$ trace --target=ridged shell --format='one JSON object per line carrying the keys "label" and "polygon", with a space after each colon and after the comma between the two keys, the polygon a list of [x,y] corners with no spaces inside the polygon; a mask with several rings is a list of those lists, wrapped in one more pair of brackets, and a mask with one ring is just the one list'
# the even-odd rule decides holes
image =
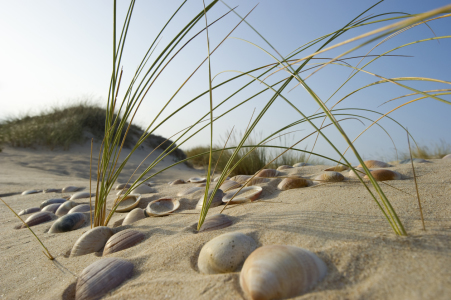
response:
{"label": "ridged shell", "polygon": [[267,178],[276,177],[279,173],[277,170],[273,169],[263,169],[258,172],[257,172],[255,177],[263,177]]}
{"label": "ridged shell", "polygon": [[55,213],[62,204],[63,203],[56,203],[48,205],[46,205],[43,209],[42,207],[41,211],[47,211],[55,214]]}
{"label": "ridged shell", "polygon": [[223,234],[212,239],[203,246],[199,254],[198,261],[198,265],[199,271],[205,274],[213,274],[233,272],[239,268],[245,260],[257,247],[257,243],[251,237],[239,232],[232,232]]}
{"label": "ridged shell", "polygon": [[91,209],[91,207],[93,211],[94,209],[94,204],[91,205],[91,206],[88,204],[80,204],[82,205],[78,205],[69,210],[70,211],[66,214],[70,214],[76,212],[89,212]]}
{"label": "ridged shell", "polygon": [[116,185],[115,190],[118,190],[127,189],[131,187],[131,184],[123,183],[124,184],[120,184]]}
{"label": "ridged shell", "polygon": [[226,180],[220,187],[223,192],[226,192],[230,190],[235,189],[241,186],[241,184],[237,182],[230,180]]}
{"label": "ridged shell", "polygon": [[319,175],[314,179],[315,181],[326,182],[340,182],[344,180],[345,179],[343,175],[341,173],[333,171],[328,171],[324,173]]}
{"label": "ridged shell", "polygon": [[43,193],[61,193],[62,191],[62,189],[50,188],[49,189],[45,189],[44,188]]}
{"label": "ridged shell", "polygon": [[80,212],[76,213],[68,214],[60,218],[52,224],[51,229],[50,227],[49,233],[60,233],[75,230],[83,226],[89,218],[86,217],[84,213],[78,213]]}
{"label": "ridged shell", "polygon": [[[418,158],[413,158],[412,161],[415,163],[431,163],[431,162],[424,159]],[[412,159],[407,159],[400,161],[399,164],[411,164],[411,160]]]}
{"label": "ridged shell", "polygon": [[240,284],[244,292],[252,299],[266,300],[273,299],[282,299],[295,297],[305,293],[325,277],[327,271],[327,267],[323,261],[313,253],[309,251],[295,246],[275,245],[271,245],[261,247],[254,251],[245,261],[240,274]]}
{"label": "ridged shell", "polygon": [[[398,180],[402,179],[402,175],[399,173],[395,171],[384,169],[380,169],[371,171],[371,172],[372,175],[376,181]],[[369,179],[367,175],[366,176],[365,174],[364,179]]]}
{"label": "ridged shell", "polygon": [[331,167],[324,170],[325,171],[332,171],[339,172],[349,169],[349,167],[345,165],[336,165],[338,166]]}
{"label": "ridged shell", "polygon": [[[360,167],[356,167],[355,169],[359,175],[359,176],[363,178],[365,175],[364,169]],[[355,174],[353,170],[351,170],[349,171],[347,176],[350,178],[357,179],[357,175]],[[370,170],[371,172],[371,169]]]}
{"label": "ridged shell", "polygon": [[169,181],[169,185],[172,185],[170,186],[174,185],[185,184],[186,182],[182,179],[177,179],[177,180],[170,182]]}
{"label": "ridged shell", "polygon": [[61,198],[52,198],[54,199],[49,199],[45,201],[42,202],[40,206],[41,210],[46,206],[51,204],[55,204],[59,203],[60,204],[65,202],[68,200]]}
{"label": "ridged shell", "polygon": [[240,192],[239,189],[230,190],[223,198],[222,201],[225,203],[231,201],[230,204],[236,204],[245,202],[254,201],[260,198],[263,189],[261,187],[257,186],[251,186],[247,187],[243,187]]}
{"label": "ridged shell", "polygon": [[26,195],[38,193],[42,191],[43,190],[27,190],[23,192],[22,191],[21,195]]}
{"label": "ridged shell", "polygon": [[141,195],[130,194],[123,199],[121,201],[121,198],[116,199],[115,203],[116,205],[116,201],[120,201],[120,203],[116,210],[116,212],[128,212],[130,211],[138,206],[141,199]]}
{"label": "ridged shell", "polygon": [[76,192],[77,191],[81,189],[82,189],[82,188],[74,186],[67,186],[63,188],[62,191],[64,193]]}
{"label": "ridged shell", "polygon": [[110,237],[106,244],[104,249],[103,256],[129,248],[137,244],[145,239],[145,235],[141,232],[134,230],[128,229],[119,232]]}
{"label": "ridged shell", "polygon": [[146,206],[146,211],[147,215],[152,216],[164,216],[168,215],[176,210],[180,207],[180,203],[177,199],[167,198],[160,198],[162,199],[155,200],[149,203],[147,207]]}
{"label": "ridged shell", "polygon": [[281,170],[279,171],[283,170],[290,169],[294,167],[287,165],[282,165],[278,167],[277,170]]}
{"label": "ridged shell", "polygon": [[197,192],[199,192],[203,190],[205,190],[201,187],[192,187],[190,188],[189,188],[185,190],[178,193],[177,192],[177,196],[181,197],[184,196]]}
{"label": "ridged shell", "polygon": [[302,162],[298,163],[297,163],[292,166],[295,167],[302,167],[307,166],[311,166],[313,165],[308,163]]}
{"label": "ridged shell", "polygon": [[445,155],[442,159],[451,159],[451,154],[447,154],[449,155]]}
{"label": "ridged shell", "polygon": [[[389,167],[393,166],[389,164],[381,161],[375,160],[368,160],[364,162],[367,168],[383,168]],[[357,167],[358,168],[363,166],[360,163]]]}
{"label": "ridged shell", "polygon": [[69,200],[65,202],[61,204],[61,205],[58,209],[55,214],[60,217],[65,215],[74,207],[78,205],[78,203]]}
{"label": "ridged shell", "polygon": [[278,184],[277,188],[280,190],[286,190],[298,188],[307,187],[309,184],[309,180],[302,178],[295,177],[293,176],[294,177],[289,177],[284,179]]}
{"label": "ridged shell", "polygon": [[139,208],[135,208],[129,212],[122,222],[121,225],[128,225],[145,218],[148,217],[147,213],[143,209]]}
{"label": "ridged shell", "polygon": [[105,226],[100,226],[91,229],[84,233],[75,243],[71,251],[71,257],[79,256],[100,251],[105,245],[108,239],[112,236],[114,232],[109,228]]}
{"label": "ridged shell", "polygon": [[18,215],[20,216],[29,214],[41,211],[42,210],[38,207],[34,207],[32,208],[28,208],[19,212]]}
{"label": "ridged shell", "polygon": [[270,182],[272,180],[269,178],[259,177],[255,177],[252,179],[247,181],[245,185],[246,186],[252,186],[257,184],[261,184]]}
{"label": "ridged shell", "polygon": [[248,175],[237,175],[233,177],[230,180],[237,182],[241,184],[243,184],[247,182],[252,176]]}
{"label": "ridged shell", "polygon": [[216,214],[209,217],[207,217],[201,227],[199,231],[200,232],[204,232],[211,231],[228,227],[232,225],[233,223],[232,219],[228,216],[224,214]]}
{"label": "ridged shell", "polygon": [[[29,227],[37,225],[50,221],[57,219],[57,216],[50,212],[42,212],[42,211],[33,214],[26,219],[25,222]],[[27,227],[23,224],[22,223],[21,228],[25,228]]]}
{"label": "ridged shell", "polygon": [[207,178],[191,177],[193,178],[188,179],[187,182],[195,183],[199,183],[206,182]]}
{"label": "ridged shell", "polygon": [[109,258],[104,258],[93,263],[83,270],[78,279],[76,286],[75,300],[96,300],[101,298],[111,290],[122,284],[123,282],[132,277],[134,265],[128,261],[118,258],[113,257]]}
{"label": "ridged shell", "polygon": [[[210,208],[218,206],[222,204],[222,199],[224,195],[223,191],[220,189],[218,189],[213,198],[211,203]],[[196,209],[202,209],[204,198],[204,196],[202,196],[199,200],[196,206]],[[209,199],[213,190],[209,190],[207,197],[207,199]]]}
{"label": "ridged shell", "polygon": [[69,200],[74,200],[76,199],[89,198],[91,194],[92,197],[95,197],[95,193],[83,192],[78,192],[76,193],[71,196]]}

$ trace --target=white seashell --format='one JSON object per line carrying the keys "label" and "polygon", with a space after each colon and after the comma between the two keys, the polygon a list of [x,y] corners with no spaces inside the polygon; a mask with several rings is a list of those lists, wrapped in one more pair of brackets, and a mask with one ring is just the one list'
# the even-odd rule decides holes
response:
{"label": "white seashell", "polygon": [[302,162],[298,163],[297,163],[292,166],[295,167],[302,167],[307,166],[311,166],[313,165],[308,163]]}
{"label": "white seashell", "polygon": [[67,186],[63,188],[62,191],[64,193],[76,192],[77,191],[81,189],[83,189],[83,188],[72,186]]}
{"label": "white seashell", "polygon": [[327,171],[324,173],[319,175],[314,179],[315,181],[324,182],[340,182],[344,180],[344,176],[341,173],[333,171]]}
{"label": "white seashell", "polygon": [[191,177],[193,178],[188,179],[187,182],[195,183],[199,183],[206,182],[207,178]]}
{"label": "white seashell", "polygon": [[[223,191],[220,189],[218,189],[213,198],[210,205],[210,208],[218,206],[222,204],[222,199],[224,195]],[[196,209],[202,209],[203,205],[204,197],[203,195],[199,200],[196,206]],[[214,190],[209,190],[207,197],[207,199],[210,199],[211,195]]]}
{"label": "white seashell", "polygon": [[145,239],[145,235],[141,232],[134,230],[128,229],[119,232],[110,237],[106,243],[104,249],[103,256],[129,248],[137,244]]}
{"label": "white seashell", "polygon": [[442,159],[451,159],[451,154],[447,154],[449,155],[445,155]]}
{"label": "white seashell", "polygon": [[180,207],[180,203],[178,200],[170,198],[160,198],[162,199],[155,200],[149,203],[146,209],[146,211],[147,215],[152,216],[164,216],[168,215],[176,210]]}
{"label": "white seashell", "polygon": [[70,197],[69,201],[70,200],[80,199],[84,198],[95,197],[95,193],[83,192],[78,192],[74,194]]}
{"label": "white seashell", "polygon": [[28,208],[19,212],[18,215],[20,216],[29,214],[41,211],[42,210],[38,207],[34,207],[32,208]]}
{"label": "white seashell", "polygon": [[50,227],[49,233],[60,233],[75,230],[83,226],[89,218],[87,218],[85,214],[77,212],[77,213],[68,214],[60,218],[52,224],[51,229]]}
{"label": "white seashell", "polygon": [[248,186],[250,187],[245,187],[240,190],[241,189],[236,189],[228,191],[228,193],[221,199],[225,203],[231,201],[230,204],[235,204],[247,202],[254,201],[260,198],[263,189],[261,187],[257,186]]}
{"label": "white seashell", "polygon": [[[57,216],[50,212],[43,211],[45,212],[40,211],[33,214],[26,219],[25,222],[28,226],[29,227],[37,225],[50,221],[57,219]],[[20,228],[25,228],[28,227],[24,224],[22,224]]]}
{"label": "white seashell", "polygon": [[199,271],[205,274],[213,274],[233,272],[239,268],[250,254],[257,248],[257,244],[251,237],[239,232],[232,232],[223,234],[212,239],[203,246],[199,254],[198,263]]}
{"label": "white seashell", "polygon": [[120,198],[116,199],[114,205],[115,205],[120,201],[119,205],[115,211],[118,212],[128,212],[137,207],[138,206],[141,199],[141,195],[133,194],[129,194],[131,195],[127,195],[124,199]]}
{"label": "white seashell", "polygon": [[280,173],[277,170],[273,169],[263,169],[257,172],[255,177],[263,177],[267,178],[278,177],[276,176]]}
{"label": "white seashell", "polygon": [[237,182],[241,184],[243,184],[247,182],[252,176],[248,175],[237,175],[233,177],[230,180]]}
{"label": "white seashell", "polygon": [[[393,166],[389,164],[381,161],[375,160],[368,160],[364,162],[367,168],[382,168],[391,167]],[[363,166],[360,163],[357,167],[358,168]]]}
{"label": "white seashell", "polygon": [[298,188],[307,187],[309,184],[309,180],[294,175],[284,179],[278,184],[277,188],[280,190],[286,190]]}
{"label": "white seashell", "polygon": [[186,182],[182,179],[177,179],[177,180],[167,183],[172,186],[172,185],[185,184]]}
{"label": "white seashell", "polygon": [[219,187],[225,192],[226,192],[230,190],[235,189],[241,186],[241,184],[237,182],[231,180],[227,180]]}
{"label": "white seashell", "polygon": [[[399,180],[403,179],[402,178],[402,175],[399,173],[395,171],[386,169],[379,169],[377,170],[370,171],[373,177],[376,181]],[[364,179],[368,179],[370,178],[366,175],[365,174]]]}
{"label": "white seashell", "polygon": [[47,211],[55,214],[55,213],[57,210],[62,204],[63,203],[53,203],[55,204],[46,205],[43,209],[42,207],[41,211]]}
{"label": "white seashell", "polygon": [[200,190],[205,190],[201,187],[192,187],[190,188],[189,188],[185,190],[178,193],[177,192],[177,196],[181,197],[184,196],[197,192],[202,191]]}
{"label": "white seashell", "polygon": [[331,167],[324,170],[325,171],[332,171],[339,172],[349,169],[349,167],[345,165],[336,165],[338,166]]}
{"label": "white seashell", "polygon": [[[366,175],[363,168],[360,167],[356,167],[355,169],[357,173],[358,173],[361,178],[362,178]],[[357,179],[357,176],[352,169],[348,172],[347,176],[350,178]],[[369,169],[370,171],[372,170],[370,169]]]}
{"label": "white seashell", "polygon": [[233,223],[232,219],[228,216],[224,214],[216,214],[206,218],[199,231],[200,232],[205,232],[220,229],[231,226]]}
{"label": "white seashell", "polygon": [[65,202],[68,200],[61,198],[53,198],[42,202],[40,205],[41,210],[45,207],[52,204],[56,204],[58,203],[60,204]]}
{"label": "white seashell", "polygon": [[112,236],[114,232],[109,228],[105,226],[100,226],[91,229],[84,233],[75,243],[71,251],[71,257],[79,256],[100,251],[105,245],[108,239]]}
{"label": "white seashell", "polygon": [[43,191],[42,190],[38,190],[32,189],[34,190],[27,190],[21,193],[21,195],[26,195],[38,193]]}
{"label": "white seashell", "polygon": [[115,190],[118,190],[127,189],[131,187],[131,184],[123,183],[124,184],[120,184],[116,185]]}
{"label": "white seashell", "polygon": [[129,212],[122,222],[121,225],[128,225],[145,218],[148,217],[146,211],[140,208],[135,208]]}
{"label": "white seashell", "polygon": [[123,282],[132,277],[134,265],[128,261],[114,257],[104,258],[93,263],[83,270],[77,280],[75,298],[77,300],[90,300],[99,299],[109,292],[111,290],[122,284]]}
{"label": "white seashell", "polygon": [[89,206],[91,205],[88,204],[81,204],[83,205],[78,205],[69,210],[70,211],[66,214],[70,214],[76,212],[87,212],[91,211],[91,207],[93,211],[95,207],[94,205]]}
{"label": "white seashell", "polygon": [[325,263],[313,253],[307,250],[293,246],[277,245],[270,245],[261,247],[254,251],[245,261],[240,274],[240,284],[244,292],[252,299],[258,299],[262,300],[271,299],[282,299],[294,297],[301,295],[305,293],[325,277],[327,270]]}
{"label": "white seashell", "polygon": [[78,203],[69,200],[61,204],[61,205],[58,209],[55,214],[60,217],[65,215],[74,207],[78,205]]}

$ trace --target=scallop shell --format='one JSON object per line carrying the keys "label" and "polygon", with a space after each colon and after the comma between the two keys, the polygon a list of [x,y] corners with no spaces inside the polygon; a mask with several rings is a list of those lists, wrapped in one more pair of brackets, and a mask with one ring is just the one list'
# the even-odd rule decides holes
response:
{"label": "scallop shell", "polygon": [[74,194],[70,197],[69,201],[70,200],[80,199],[84,198],[95,197],[95,193],[83,192],[78,192]]}
{"label": "scallop shell", "polygon": [[[402,179],[402,175],[399,173],[398,172],[386,169],[377,169],[370,172],[376,181],[399,180]],[[368,179],[370,178],[366,175],[365,174],[364,179]]]}
{"label": "scallop shell", "polygon": [[135,230],[128,229],[119,232],[110,237],[105,245],[103,256],[129,248],[135,245],[144,240],[145,236],[144,234],[140,232]]}
{"label": "scallop shell", "polygon": [[100,226],[91,229],[84,233],[75,243],[71,251],[71,257],[79,256],[100,251],[105,245],[107,241],[113,234],[113,230],[105,226]]}
{"label": "scallop shell", "polygon": [[152,216],[164,216],[168,215],[176,210],[180,207],[180,203],[178,200],[170,198],[160,198],[162,199],[155,200],[149,203],[146,209],[146,211],[147,215]]}
{"label": "scallop shell", "polygon": [[116,199],[115,203],[116,204],[117,203],[116,201],[120,201],[120,203],[117,208],[116,211],[117,212],[128,212],[137,207],[138,206],[141,199],[141,195],[130,194],[123,199],[121,201],[121,198]]}
{"label": "scallop shell", "polygon": [[51,229],[50,227],[49,233],[58,233],[70,231],[75,230],[83,226],[89,218],[87,218],[85,214],[77,212],[77,213],[68,214],[60,218],[52,224]]}
{"label": "scallop shell", "polygon": [[[210,208],[218,206],[222,204],[222,199],[224,195],[223,191],[220,189],[218,189],[213,198],[210,205]],[[196,206],[196,209],[202,209],[204,198],[204,196],[202,196],[199,200]],[[215,190],[209,190],[207,197],[207,199],[209,199],[211,195],[211,193]]]}
{"label": "scallop shell", "polygon": [[[391,167],[393,166],[389,164],[381,161],[375,160],[368,160],[364,162],[367,168],[382,168]],[[358,168],[363,166],[360,163],[357,167]]]}
{"label": "scallop shell", "polygon": [[77,300],[92,300],[99,299],[109,292],[111,290],[122,284],[123,282],[132,277],[134,265],[128,261],[118,258],[112,257],[110,258],[104,258],[93,263],[83,270],[77,280],[75,298]]}
{"label": "scallop shell", "polygon": [[65,215],[74,207],[78,205],[78,203],[69,200],[63,203],[62,203],[58,209],[55,214],[60,217]]}
{"label": "scallop shell", "polygon": [[122,183],[124,184],[120,184],[116,185],[115,190],[118,190],[127,189],[131,187],[131,185],[127,183]]}
{"label": "scallop shell", "polygon": [[28,208],[23,210],[18,213],[19,216],[25,215],[41,211],[42,210],[38,207],[34,207],[32,208]]}
{"label": "scallop shell", "polygon": [[241,184],[243,184],[247,182],[252,176],[248,175],[237,175],[233,177],[230,180],[237,182]]}
{"label": "scallop shell", "polygon": [[64,193],[76,192],[77,191],[81,189],[82,189],[82,188],[74,186],[67,186],[63,188],[62,191]]}
{"label": "scallop shell", "polygon": [[177,192],[177,196],[181,197],[184,196],[197,192],[202,191],[200,190],[205,190],[201,187],[192,187],[190,188],[189,188],[185,190],[178,193]]}
{"label": "scallop shell", "polygon": [[121,225],[128,225],[145,218],[148,217],[146,211],[140,208],[135,208],[129,212],[122,222]]}
{"label": "scallop shell", "polygon": [[67,214],[70,214],[76,212],[87,212],[91,211],[91,207],[93,211],[94,209],[94,205],[85,204],[79,205],[78,205],[69,210]]}
{"label": "scallop shell", "polygon": [[245,202],[254,201],[260,198],[263,189],[261,187],[257,186],[248,186],[250,187],[245,187],[240,190],[238,189],[231,190],[223,197],[222,201],[225,203],[231,201],[230,204],[236,204]]}
{"label": "scallop shell", "polygon": [[328,171],[324,173],[319,175],[314,179],[315,181],[326,182],[340,182],[344,180],[345,179],[343,175],[341,173],[333,171]]}
{"label": "scallop shell", "polygon": [[56,203],[48,205],[46,205],[43,209],[42,207],[41,211],[47,211],[55,214],[55,213],[62,204],[63,203]]}
{"label": "scallop shell", "polygon": [[241,184],[237,182],[230,180],[226,180],[220,187],[223,192],[226,192],[230,190],[235,189],[241,186]]}
{"label": "scallop shell", "polygon": [[332,171],[339,172],[349,169],[349,167],[345,165],[336,165],[338,166],[331,167],[324,170],[325,171]]}
{"label": "scallop shell", "polygon": [[177,179],[177,180],[170,182],[169,181],[169,185],[173,186],[171,185],[185,184],[186,182],[182,179]]}
{"label": "scallop shell", "polygon": [[232,232],[230,233],[226,233],[216,237],[211,240],[204,245],[199,253],[198,264],[199,271],[205,274],[213,274],[233,272],[239,268],[250,254],[257,248],[257,244],[254,239],[240,232]]}
{"label": "scallop shell", "polygon": [[282,165],[278,167],[277,170],[281,170],[279,171],[283,170],[290,169],[294,167],[287,165]]}
{"label": "scallop shell", "polygon": [[309,184],[309,180],[305,179],[306,178],[296,177],[292,176],[284,179],[278,184],[277,188],[280,190],[286,190],[298,188],[307,187]]}
{"label": "scallop shell", "polygon": [[[412,161],[415,163],[431,163],[431,162],[424,159],[418,158],[413,158]],[[407,159],[400,161],[399,164],[411,164],[411,160],[412,159]]]}
{"label": "scallop shell", "polygon": [[44,188],[43,193],[61,193],[62,191],[62,189],[50,188],[49,189],[45,189]]}
{"label": "scallop shell", "polygon": [[38,190],[32,189],[34,190],[27,190],[21,193],[21,195],[26,195],[38,193],[42,191],[43,190]]}
{"label": "scallop shell", "polygon": [[447,154],[449,155],[445,155],[442,159],[451,159],[451,154]]}
{"label": "scallop shell", "polygon": [[325,263],[313,253],[309,251],[295,246],[277,245],[262,246],[250,254],[244,263],[240,276],[240,284],[243,291],[253,299],[282,299],[295,297],[305,293],[325,277],[327,270]]}
{"label": "scallop shell", "polygon": [[273,169],[263,169],[258,172],[257,172],[255,177],[263,177],[267,178],[276,177],[279,173],[277,170]]}
{"label": "scallop shell", "polygon": [[193,178],[188,179],[187,182],[195,183],[199,183],[206,182],[207,179],[205,178],[191,177]]}
{"label": "scallop shell", "polygon": [[46,206],[50,205],[51,204],[55,204],[59,203],[60,204],[65,202],[68,200],[61,198],[53,198],[42,202],[40,206],[41,210]]}
{"label": "scallop shell", "polygon": [[232,219],[228,216],[224,214],[216,214],[209,217],[207,217],[201,227],[199,231],[200,232],[212,231],[215,230],[220,229],[231,226],[233,223]]}
{"label": "scallop shell", "polygon": [[258,184],[267,183],[271,181],[271,179],[262,177],[255,177],[252,179],[247,181],[245,185],[248,186],[252,186]]}
{"label": "scallop shell", "polygon": [[313,165],[308,163],[302,162],[298,163],[297,163],[292,166],[295,167],[302,167],[307,166],[311,166]]}
{"label": "scallop shell", "polygon": [[[50,221],[57,219],[57,216],[50,212],[45,212],[47,211],[42,212],[42,211],[33,214],[26,219],[25,222],[29,227],[33,226]],[[25,228],[28,227],[24,224],[22,224],[20,228]]]}

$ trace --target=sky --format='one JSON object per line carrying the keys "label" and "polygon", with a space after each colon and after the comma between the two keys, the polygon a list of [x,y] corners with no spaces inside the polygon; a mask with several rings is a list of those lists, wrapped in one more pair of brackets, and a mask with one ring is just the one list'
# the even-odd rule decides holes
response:
{"label": "sky", "polygon": [[[30,0],[12,1],[0,0],[0,67],[0,100],[2,105],[0,120],[45,112],[54,107],[63,107],[87,100],[105,108],[112,68],[113,21],[113,1],[99,0],[60,1]],[[306,43],[340,28],[377,2],[357,0],[331,1],[281,0],[277,1],[227,0],[227,4],[243,16],[256,7],[246,19],[283,57]],[[384,57],[365,67],[366,71],[388,78],[403,77],[423,77],[451,81],[451,41],[446,39],[415,44],[389,53],[398,56]],[[207,38],[204,31],[184,47],[157,78],[141,104],[133,123],[146,129],[168,101],[207,56]],[[241,23],[211,56],[211,68],[214,85],[248,70],[274,63],[277,53],[246,24]],[[137,0],[130,25],[122,61],[123,75],[119,97],[121,101],[136,69],[155,37],[182,1],[153,1]],[[433,99],[424,99],[401,108],[390,115],[409,130],[419,144],[432,147],[441,141],[451,144],[449,131],[451,106]],[[352,69],[342,65],[329,65],[307,79],[306,83],[324,101],[330,98],[328,108],[350,93],[379,79],[373,75],[361,72],[339,89],[348,78]],[[367,160],[376,157],[392,157],[395,152],[391,138],[400,152],[407,149],[406,132],[392,120],[381,120],[380,125],[390,134],[390,138],[381,127],[375,126],[363,134],[354,144]],[[386,101],[413,92],[390,82],[367,88],[353,94],[337,105],[339,109],[352,108],[366,109],[384,113],[415,97],[402,98],[381,106]],[[236,139],[245,131],[251,118],[255,118],[275,93],[267,90],[215,122],[213,135],[215,145],[223,144],[228,132],[234,128]],[[407,43],[436,36],[451,35],[451,19],[445,18],[415,27],[394,37],[376,48],[371,54],[380,54]],[[302,118],[299,114],[279,97],[259,121],[252,136],[254,140],[260,139]],[[175,110],[209,88],[208,64],[204,63],[194,74],[164,110],[154,124],[158,124]],[[209,111],[209,97],[204,95],[155,130],[156,134],[169,137],[195,122]],[[388,12],[416,14],[447,5],[450,1],[386,0],[362,16],[373,16]],[[202,0],[188,0],[163,34],[150,62],[161,52],[172,39],[203,7]],[[316,113],[318,106],[304,88],[291,83],[282,94],[307,116]],[[210,49],[214,49],[241,20],[234,13],[230,13],[209,28]],[[215,117],[264,89],[264,84],[254,83],[234,96],[215,112]],[[213,105],[218,104],[252,79],[246,76],[212,91]],[[313,133],[312,126],[300,124],[287,131],[297,131],[272,142],[289,146]],[[340,122],[352,140],[372,122],[353,118]],[[366,26],[348,31],[328,46],[395,22],[390,21]],[[184,143],[182,149],[209,144],[211,131],[207,128]],[[422,91],[448,88],[447,84],[421,81],[402,81],[408,86]],[[346,142],[331,125],[323,131],[340,151],[346,150]],[[351,43],[317,56],[319,58],[332,58],[362,43],[363,41]],[[218,3],[207,15],[209,24],[229,11],[223,3]],[[332,147],[320,138],[314,151],[333,158],[337,157]],[[129,1],[118,1],[118,23],[124,19]],[[364,55],[381,40],[377,41],[345,56],[350,57]],[[289,74],[281,70],[264,80],[268,83],[275,83]],[[185,42],[205,27],[205,20],[201,20],[183,40]],[[311,136],[297,145],[301,149],[313,147],[315,137]],[[353,110],[345,111],[374,119],[377,114]],[[318,50],[312,47],[294,57],[302,58]],[[361,58],[345,60],[355,67]],[[326,60],[316,59],[309,62],[315,64]],[[302,73],[303,79],[312,73]],[[360,66],[371,60],[367,57]],[[449,94],[442,99],[450,101]],[[322,119],[315,123],[320,126]],[[263,72],[255,72],[256,77]]]}

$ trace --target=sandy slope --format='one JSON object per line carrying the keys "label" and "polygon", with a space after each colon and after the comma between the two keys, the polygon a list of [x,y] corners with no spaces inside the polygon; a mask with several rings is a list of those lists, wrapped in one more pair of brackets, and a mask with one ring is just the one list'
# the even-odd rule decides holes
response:
{"label": "sandy slope", "polygon": [[[395,188],[382,185],[409,233],[409,237],[396,237],[374,202],[360,184],[350,181],[281,192],[276,189],[279,178],[261,186],[265,189],[261,200],[250,204],[232,207],[225,212],[235,220],[229,228],[197,234],[192,225],[197,222],[198,213],[194,208],[199,196],[181,198],[180,214],[157,218],[147,218],[128,226],[123,226],[116,229],[132,228],[145,233],[146,239],[136,246],[110,255],[127,259],[135,265],[133,277],[107,295],[104,299],[247,299],[239,285],[239,272],[215,275],[201,275],[197,269],[197,256],[203,244],[222,233],[240,231],[253,237],[259,245],[282,244],[299,246],[313,251],[327,263],[329,273],[324,280],[308,293],[295,299],[450,299],[451,288],[451,160],[432,160],[433,164],[416,164],[421,197],[427,230],[422,232],[413,179],[388,182]],[[0,214],[0,299],[72,299],[77,275],[90,264],[100,259],[100,253],[71,258],[67,256],[73,244],[88,227],[61,234],[47,234],[51,222],[32,227],[56,258],[52,263],[41,252],[41,248],[28,230],[13,230],[19,222],[2,203]],[[89,186],[89,146],[77,146],[68,151],[53,151],[5,148],[0,154],[0,194],[17,211],[38,205],[45,200],[61,194],[10,195],[29,189],[60,188],[67,185]],[[174,196],[180,191],[195,184],[167,186],[169,180],[201,175],[201,172],[180,165],[153,179],[157,193],[145,195],[140,207],[144,208],[150,201],[165,196]],[[288,170],[285,175],[294,173],[307,176],[319,174],[325,166],[314,166]],[[125,179],[148,153],[148,148],[138,151],[121,180]],[[391,167],[410,178],[412,172],[407,165]],[[222,207],[211,208],[210,214],[218,213]],[[125,214],[116,214],[112,222],[123,218]],[[165,159],[163,166],[171,164],[173,159]]]}

